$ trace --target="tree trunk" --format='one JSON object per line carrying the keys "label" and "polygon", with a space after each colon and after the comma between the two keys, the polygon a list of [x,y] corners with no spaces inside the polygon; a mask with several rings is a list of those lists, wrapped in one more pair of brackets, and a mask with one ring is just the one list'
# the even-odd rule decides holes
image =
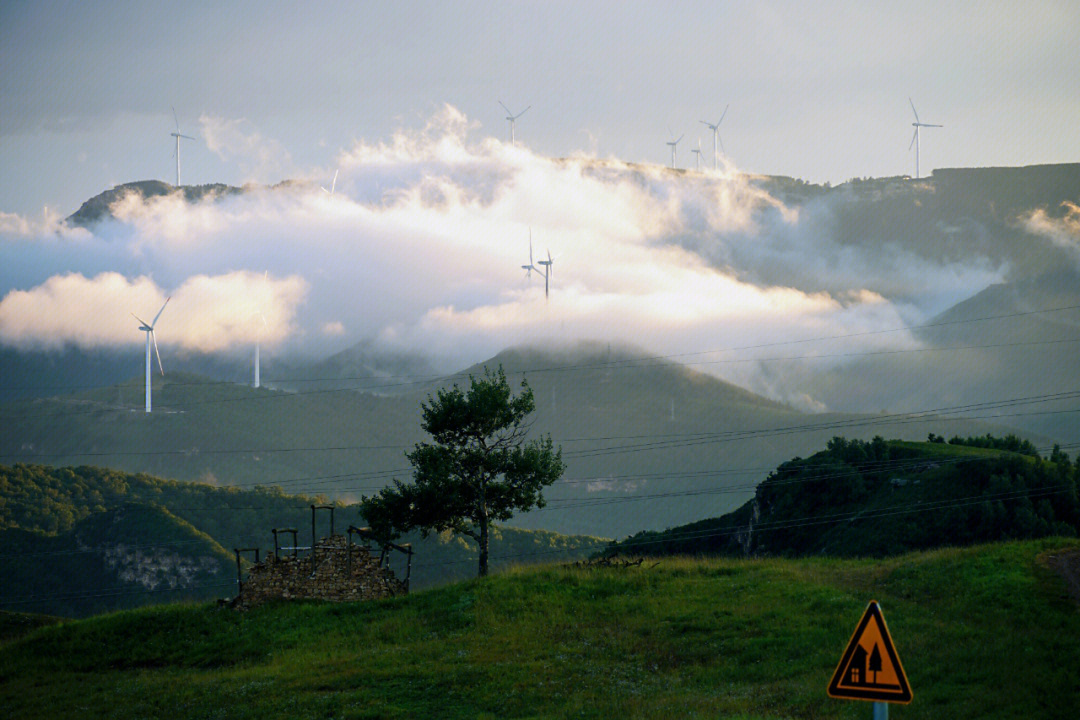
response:
{"label": "tree trunk", "polygon": [[488,574],[488,559],[489,543],[488,522],[486,508],[483,508],[479,525],[480,534],[479,543],[479,563],[478,576],[483,577]]}

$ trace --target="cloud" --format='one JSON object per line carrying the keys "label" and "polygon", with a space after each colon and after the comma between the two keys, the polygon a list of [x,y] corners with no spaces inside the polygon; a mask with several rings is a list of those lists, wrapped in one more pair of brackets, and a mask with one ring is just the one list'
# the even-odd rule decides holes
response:
{"label": "cloud", "polygon": [[230,119],[202,114],[199,119],[202,134],[209,149],[225,161],[237,161],[249,182],[275,183],[282,180],[295,171],[290,154],[278,141],[266,137],[246,119]]}
{"label": "cloud", "polygon": [[[165,292],[147,276],[128,279],[115,271],[89,278],[77,273],[54,276],[30,290],[11,290],[0,301],[0,340],[21,347],[55,347],[70,343],[86,348],[139,342],[137,315],[149,323],[166,301]],[[259,341],[269,344],[279,343],[295,331],[294,314],[306,291],[306,282],[300,277],[271,278],[244,271],[215,276],[197,275],[189,278],[175,290],[156,327],[157,342],[205,352],[229,351],[239,344]]]}
{"label": "cloud", "polygon": [[46,206],[38,217],[29,217],[13,213],[9,213],[0,211],[0,241],[6,240],[10,241],[37,238],[49,235],[65,236],[72,239],[89,238],[91,233],[81,228],[72,228],[63,223],[63,219],[60,214]]}
{"label": "cloud", "polygon": [[1025,229],[1034,234],[1047,238],[1055,246],[1064,251],[1080,271],[1080,205],[1066,201],[1061,204],[1065,212],[1062,218],[1053,218],[1043,209],[1037,209],[1026,218],[1023,222]]}
{"label": "cloud", "polygon": [[327,336],[337,337],[345,335],[345,326],[339,321],[326,321],[321,328],[322,333]]}

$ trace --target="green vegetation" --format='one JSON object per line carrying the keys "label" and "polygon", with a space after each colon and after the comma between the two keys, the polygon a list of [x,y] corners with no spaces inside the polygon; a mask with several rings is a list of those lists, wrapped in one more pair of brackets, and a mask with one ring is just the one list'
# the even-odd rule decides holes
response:
{"label": "green vegetation", "polygon": [[61,618],[41,614],[0,611],[0,645],[21,637],[40,627],[60,622]]}
{"label": "green vegetation", "polygon": [[421,442],[407,455],[414,468],[414,483],[409,485],[398,482],[361,502],[361,511],[378,537],[393,540],[402,532],[419,529],[425,538],[433,531],[468,536],[478,544],[478,575],[487,575],[490,546],[490,525],[495,521],[509,521],[515,513],[544,506],[543,489],[558,480],[565,469],[561,450],[555,450],[550,437],[526,442],[530,416],[536,408],[533,394],[526,381],[521,382],[522,391],[514,397],[501,365],[496,373],[486,369],[482,378],[471,377],[467,392],[457,385],[441,390],[422,405],[422,428],[431,435],[432,442]]}
{"label": "green vegetation", "polygon": [[1048,460],[1040,459],[1031,443],[1013,436],[954,438],[947,443],[932,433],[928,443],[886,441],[878,437],[869,442],[834,437],[824,451],[783,463],[760,484],[753,499],[727,515],[658,532],[642,532],[610,547],[609,553],[663,555],[669,554],[886,556],[913,550],[1017,538],[1077,535],[1080,531],[1080,502],[1077,495],[1080,467],[1056,447]]}
{"label": "green vegetation", "polygon": [[[259,546],[266,553],[273,547],[271,528],[292,527],[300,529],[300,545],[310,545],[310,505],[326,503],[326,498],[287,495],[278,488],[238,489],[172,481],[92,467],[62,468],[22,464],[11,467],[0,466],[0,566],[4,580],[0,593],[0,607],[71,616],[187,598],[202,599],[231,596],[236,572],[231,548]],[[550,532],[492,527],[492,567],[503,568],[513,564],[578,559],[602,547],[606,540],[587,536],[568,536]],[[421,588],[468,576],[477,562],[477,548],[445,533],[423,540],[415,534],[405,537],[418,550],[412,568],[412,588]],[[360,522],[358,506],[336,503],[337,529]],[[326,519],[321,517],[317,529],[320,536],[330,533]],[[180,572],[186,579],[171,590]]]}
{"label": "green vegetation", "polygon": [[1076,540],[1046,539],[911,554],[884,560],[664,559],[654,567],[591,569],[551,567],[524,569],[385,601],[338,605],[311,603],[274,604],[245,613],[203,605],[150,608],[41,628],[7,645],[0,659],[0,705],[13,717],[339,718],[700,717],[759,718],[865,718],[868,704],[828,699],[824,689],[868,600],[879,600],[914,692],[913,704],[891,708],[893,718],[997,718],[1068,717],[1080,703],[1074,668],[1080,666],[1080,616],[1060,577],[1046,566],[1046,556],[1080,555]]}

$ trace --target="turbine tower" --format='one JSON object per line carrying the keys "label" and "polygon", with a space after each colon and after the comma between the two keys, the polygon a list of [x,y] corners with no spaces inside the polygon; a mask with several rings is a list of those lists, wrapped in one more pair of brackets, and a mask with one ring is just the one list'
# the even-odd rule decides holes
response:
{"label": "turbine tower", "polygon": [[176,132],[169,134],[175,138],[176,176],[176,186],[180,188],[180,138],[195,140],[193,137],[181,134],[179,131],[178,119],[176,115],[175,109],[173,106],[174,119],[176,126]]}
{"label": "turbine tower", "polygon": [[676,161],[676,147],[679,142],[683,139],[684,135],[680,135],[680,137],[676,140],[665,143],[670,146],[672,155],[671,166],[674,170]]}
{"label": "turbine tower", "polygon": [[151,365],[151,357],[150,350],[152,341],[155,355],[156,355],[160,371],[163,377],[163,371],[158,350],[154,329],[157,321],[171,297],[170,295],[166,300],[152,322],[148,324],[133,313],[131,315],[141,323],[139,330],[146,332],[145,377],[145,412],[149,414],[152,410],[151,395],[151,380],[152,376]]}
{"label": "turbine tower", "polygon": [[719,138],[718,129],[724,118],[729,107],[729,105],[725,107],[720,119],[714,124],[702,120],[698,122],[706,125],[713,131],[714,145],[714,162],[713,169],[717,170],[717,161],[718,157],[717,152],[717,145],[719,144],[721,151],[723,149],[722,142]]}
{"label": "turbine tower", "polygon": [[[260,357],[261,335],[262,330],[269,326],[264,315],[260,309],[259,314],[262,324],[262,328],[257,328],[257,337],[254,352],[254,365],[253,388],[260,388]],[[264,271],[264,287],[266,283],[268,271]]]}
{"label": "turbine tower", "polygon": [[510,123],[511,139],[512,145],[516,145],[515,130],[516,120],[531,108],[531,105],[515,115],[508,107],[499,100],[499,103],[508,114],[507,119]]}
{"label": "turbine tower", "polygon": [[942,127],[944,125],[924,123],[920,122],[917,112],[910,97],[909,101],[916,119],[912,124],[915,128],[914,134],[909,148],[910,152],[912,145],[915,147],[916,157],[916,179],[920,179],[920,127]]}
{"label": "turbine tower", "polygon": [[545,292],[545,300],[548,300],[549,288],[549,280],[551,275],[553,262],[549,250],[547,250],[547,260],[537,261],[537,264],[544,266]]}

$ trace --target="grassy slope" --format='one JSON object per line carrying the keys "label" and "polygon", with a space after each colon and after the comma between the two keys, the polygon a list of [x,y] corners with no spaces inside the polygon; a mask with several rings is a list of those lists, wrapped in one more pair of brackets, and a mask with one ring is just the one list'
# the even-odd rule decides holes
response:
{"label": "grassy slope", "polygon": [[827,699],[824,688],[869,598],[880,601],[915,694],[913,705],[891,708],[896,718],[988,717],[997,718],[1064,717],[1080,703],[1074,670],[1080,663],[1080,613],[1059,579],[1040,560],[1040,555],[1080,550],[1078,542],[1052,539],[918,553],[885,560],[664,560],[658,567],[620,570],[528,569],[376,603],[345,605],[299,604],[270,606],[245,614],[203,606],[174,606],[129,612],[39,629],[6,647],[0,662],[0,705],[19,718],[62,716],[275,718],[474,717],[868,717],[868,704]]}

